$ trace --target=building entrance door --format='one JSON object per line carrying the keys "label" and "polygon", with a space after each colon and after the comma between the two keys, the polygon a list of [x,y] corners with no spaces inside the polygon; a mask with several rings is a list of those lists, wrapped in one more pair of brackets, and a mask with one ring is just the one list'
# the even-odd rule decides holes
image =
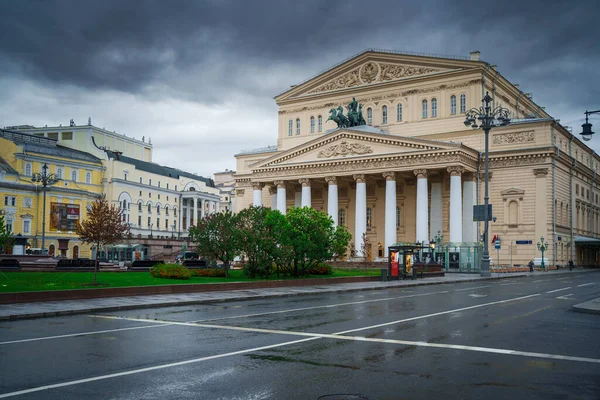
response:
{"label": "building entrance door", "polygon": [[78,259],[78,252],[79,250],[77,245],[73,247],[73,257],[71,258],[75,259]]}

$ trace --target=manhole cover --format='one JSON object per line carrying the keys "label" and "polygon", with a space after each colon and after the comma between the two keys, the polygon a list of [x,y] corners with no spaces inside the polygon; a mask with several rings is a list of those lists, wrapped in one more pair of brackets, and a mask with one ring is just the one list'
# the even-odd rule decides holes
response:
{"label": "manhole cover", "polygon": [[362,395],[358,394],[331,394],[327,395],[324,395],[319,397],[317,400],[369,400],[368,398]]}

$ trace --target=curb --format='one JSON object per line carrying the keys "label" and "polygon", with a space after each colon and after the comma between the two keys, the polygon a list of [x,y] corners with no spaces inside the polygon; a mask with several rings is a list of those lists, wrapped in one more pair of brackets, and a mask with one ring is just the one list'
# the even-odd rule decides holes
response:
{"label": "curb", "polygon": [[[216,299],[202,299],[167,302],[158,302],[150,304],[137,304],[117,306],[100,306],[91,308],[66,310],[49,312],[22,314],[16,314],[5,316],[0,316],[0,321],[11,321],[25,319],[31,319],[94,313],[116,311],[124,311],[128,310],[179,306],[203,304],[227,302],[271,298],[278,298],[319,294],[316,292],[296,292],[294,293],[280,293],[266,294],[244,297],[235,297]],[[467,283],[523,277],[528,275],[524,274],[507,276],[478,278],[452,281],[437,281],[435,282],[411,281],[404,285],[355,288],[341,288],[333,290],[321,291],[318,293],[336,293],[355,292],[421,286],[441,285],[446,284]],[[278,289],[276,287],[260,289]],[[230,292],[236,292],[234,289]]]}

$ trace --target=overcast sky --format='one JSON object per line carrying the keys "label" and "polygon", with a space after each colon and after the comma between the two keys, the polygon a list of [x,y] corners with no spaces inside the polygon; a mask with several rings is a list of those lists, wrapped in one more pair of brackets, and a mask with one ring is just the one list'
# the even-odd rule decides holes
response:
{"label": "overcast sky", "polygon": [[[90,116],[94,125],[138,138],[152,138],[155,162],[207,176],[236,166],[233,155],[242,150],[277,144],[277,108],[272,98],[286,89],[367,48],[466,56],[473,50],[480,50],[484,61],[497,65],[500,72],[524,91],[533,93],[534,100],[564,125],[572,126],[575,133],[580,133],[585,110],[600,110],[600,36],[599,31],[600,1],[405,1],[399,0],[377,1],[285,1],[83,0],[0,0],[0,125],[66,126],[71,118],[83,126]],[[600,113],[590,119],[600,137]],[[590,146],[599,153],[600,138],[593,138]]]}

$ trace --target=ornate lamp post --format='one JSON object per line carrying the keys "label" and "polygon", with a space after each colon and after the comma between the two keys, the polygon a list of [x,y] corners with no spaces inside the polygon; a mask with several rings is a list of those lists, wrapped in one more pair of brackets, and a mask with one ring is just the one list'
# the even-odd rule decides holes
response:
{"label": "ornate lamp post", "polygon": [[541,268],[545,270],[544,256],[544,252],[547,250],[548,246],[548,242],[544,242],[544,238],[543,235],[540,239],[541,243],[539,242],[537,243],[537,247],[539,251],[541,251],[542,256],[541,267]]}
{"label": "ornate lamp post", "polygon": [[584,114],[585,114],[586,118],[586,122],[582,125],[582,132],[580,133],[582,136],[583,140],[587,141],[591,140],[592,136],[595,133],[590,129],[592,128],[592,124],[588,122],[588,116],[592,114],[600,113],[600,110],[590,111],[586,110]]}
{"label": "ornate lamp post", "polygon": [[45,254],[45,232],[46,210],[46,188],[48,185],[52,185],[58,182],[59,178],[53,173],[48,173],[49,168],[45,162],[40,173],[33,173],[31,180],[34,183],[42,185],[43,197],[43,208],[42,231],[42,254]]}
{"label": "ornate lamp post", "polygon": [[495,127],[508,125],[510,122],[509,110],[500,106],[492,107],[490,104],[493,99],[489,95],[488,91],[482,100],[482,106],[478,108],[473,108],[465,113],[466,118],[464,122],[465,126],[470,126],[474,129],[482,128],[485,135],[485,168],[484,221],[484,251],[481,263],[480,274],[486,277],[491,276],[488,237],[488,228],[490,216],[488,206],[489,196],[488,189],[489,183],[488,178],[489,148],[489,130]]}

